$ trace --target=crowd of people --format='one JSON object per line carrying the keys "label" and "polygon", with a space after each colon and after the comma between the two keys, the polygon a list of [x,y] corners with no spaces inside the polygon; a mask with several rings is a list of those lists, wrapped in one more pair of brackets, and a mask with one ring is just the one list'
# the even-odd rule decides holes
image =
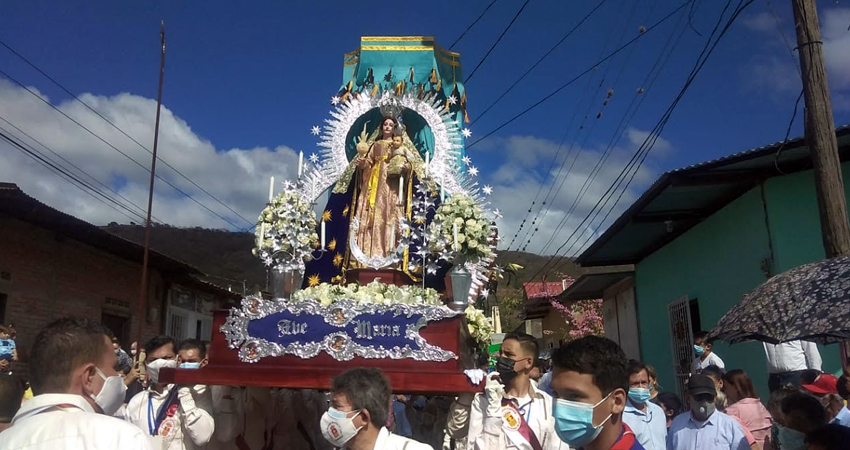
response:
{"label": "crowd of people", "polygon": [[554,351],[548,361],[541,361],[537,339],[524,333],[506,334],[493,370],[485,356],[479,360],[479,369],[467,371],[472,383],[484,382],[484,391],[451,397],[394,394],[389,381],[379,369],[350,369],[334,377],[328,394],[312,390],[168,384],[159,379],[163,368],[200,369],[207,364],[208,345],[193,339],[178,342],[167,336],[154,337],[142,347],[132,342],[128,354],[109,330],[90,320],[65,318],[51,323],[38,334],[28,355],[28,388],[8,365],[17,358],[12,328],[0,326],[0,450],[80,449],[167,450],[222,449],[254,450],[297,449],[499,450],[503,449],[672,450],[833,450],[850,448],[850,381],[846,372],[840,378],[821,371],[817,346],[801,341],[764,346],[770,376],[768,405],[763,405],[748,374],[739,369],[727,370],[704,333],[694,335],[694,360],[684,390],[686,399],[660,389],[654,368],[636,360],[628,360],[620,347],[608,338],[589,336],[568,342]]}

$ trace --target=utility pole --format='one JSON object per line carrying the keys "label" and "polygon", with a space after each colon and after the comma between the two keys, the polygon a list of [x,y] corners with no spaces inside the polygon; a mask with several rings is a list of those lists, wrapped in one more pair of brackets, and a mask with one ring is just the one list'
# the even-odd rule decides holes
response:
{"label": "utility pole", "polygon": [[826,257],[850,256],[850,223],[849,223],[832,109],[823,55],[823,49],[815,0],[792,0],[805,101],[804,121],[805,125],[805,140],[811,151],[824,248]]}
{"label": "utility pole", "polygon": [[164,35],[164,22],[161,21],[161,30],[160,34],[161,44],[161,59],[159,77],[154,137],[150,175],[150,180],[149,195],[145,231],[141,283],[140,293],[138,305],[138,314],[139,326],[137,334],[137,339],[138,345],[142,345],[143,326],[145,319],[144,314],[147,301],[149,248],[152,203],[154,194],[155,172],[157,157],[158,139],[164,71],[165,55],[166,49]]}

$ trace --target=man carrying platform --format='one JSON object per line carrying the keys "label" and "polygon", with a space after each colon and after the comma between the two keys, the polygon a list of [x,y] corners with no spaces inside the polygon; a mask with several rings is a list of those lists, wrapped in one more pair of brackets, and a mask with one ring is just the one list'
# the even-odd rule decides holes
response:
{"label": "man carrying platform", "polygon": [[507,449],[540,450],[568,449],[555,434],[552,412],[552,397],[534,386],[530,379],[530,374],[538,359],[539,351],[536,338],[524,333],[510,333],[505,336],[501,349],[501,355],[496,366],[496,372],[487,375],[484,393],[462,395],[453,405],[447,428],[450,436],[455,439],[466,438],[468,450],[492,450]]}

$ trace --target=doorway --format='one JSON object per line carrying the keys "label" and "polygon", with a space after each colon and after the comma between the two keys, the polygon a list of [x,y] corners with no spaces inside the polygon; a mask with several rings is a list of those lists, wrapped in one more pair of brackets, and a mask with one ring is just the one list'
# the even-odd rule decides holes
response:
{"label": "doorway", "polygon": [[119,341],[122,347],[129,347],[129,323],[130,321],[128,317],[103,312],[102,314],[101,321],[102,325],[109,329]]}

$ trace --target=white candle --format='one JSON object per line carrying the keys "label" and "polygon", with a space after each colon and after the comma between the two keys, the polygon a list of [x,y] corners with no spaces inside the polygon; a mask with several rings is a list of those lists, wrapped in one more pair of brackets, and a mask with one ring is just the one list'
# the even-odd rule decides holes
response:
{"label": "white candle", "polygon": [[457,223],[453,223],[453,237],[454,243],[453,248],[456,252],[460,250],[460,248],[458,240],[458,225]]}
{"label": "white candle", "polygon": [[321,223],[321,249],[325,249],[326,237],[326,224],[324,220]]}
{"label": "white candle", "polygon": [[269,193],[268,200],[269,198],[269,203],[272,203],[273,199],[274,191],[274,178],[272,175],[270,178],[269,189]]}
{"label": "white candle", "polygon": [[430,154],[426,149],[425,160],[425,165],[424,170],[426,179],[429,175],[430,155]]}
{"label": "white candle", "polygon": [[394,248],[391,248],[391,250],[395,250],[394,245],[395,247],[395,227],[394,225],[391,229],[390,241],[390,245]]}
{"label": "white candle", "polygon": [[303,151],[299,151],[298,170],[298,178],[300,179],[302,175],[303,167]]}
{"label": "white candle", "polygon": [[443,188],[441,185],[440,190],[440,199],[441,203],[445,201],[445,193]]}
{"label": "white candle", "polygon": [[262,222],[260,226],[260,234],[259,236],[257,245],[258,249],[261,249],[264,241],[265,226],[265,222]]}
{"label": "white candle", "polygon": [[404,176],[400,176],[399,179],[399,190],[398,188],[399,194],[399,204],[403,204],[404,194]]}

